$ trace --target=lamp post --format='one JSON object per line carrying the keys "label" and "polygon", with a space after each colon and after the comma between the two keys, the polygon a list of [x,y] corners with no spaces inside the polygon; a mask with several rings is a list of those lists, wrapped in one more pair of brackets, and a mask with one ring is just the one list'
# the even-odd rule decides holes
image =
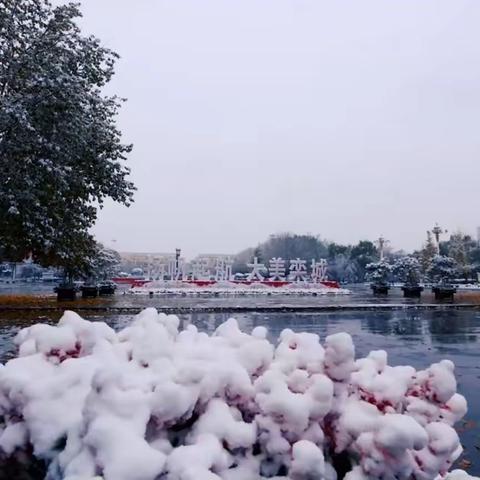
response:
{"label": "lamp post", "polygon": [[376,242],[378,246],[380,259],[381,262],[384,258],[384,249],[386,244],[390,242],[387,240],[382,236],[380,236]]}
{"label": "lamp post", "polygon": [[433,229],[432,228],[432,232],[436,240],[436,246],[438,256],[440,253],[440,243],[439,245],[440,239],[440,235],[449,231],[445,230],[441,230],[443,229],[437,224],[439,223],[435,223],[435,225]]}
{"label": "lamp post", "polygon": [[180,248],[176,248],[175,253],[175,276],[178,277],[179,273],[179,261],[181,253],[181,249]]}

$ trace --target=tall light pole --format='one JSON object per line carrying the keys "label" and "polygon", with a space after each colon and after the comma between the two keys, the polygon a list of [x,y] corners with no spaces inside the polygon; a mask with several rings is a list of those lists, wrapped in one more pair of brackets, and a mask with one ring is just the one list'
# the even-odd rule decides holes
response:
{"label": "tall light pole", "polygon": [[380,261],[382,261],[384,258],[384,253],[385,245],[390,242],[387,240],[382,236],[380,236],[375,243],[378,245],[379,253],[380,257]]}
{"label": "tall light pole", "polygon": [[448,232],[447,230],[443,230],[438,224],[439,223],[435,223],[435,225],[431,232],[432,232],[435,238],[436,242],[436,247],[437,253],[439,256],[440,252],[440,235]]}
{"label": "tall light pole", "polygon": [[181,253],[181,249],[180,248],[176,248],[175,255],[175,277],[177,277],[179,273],[179,261]]}

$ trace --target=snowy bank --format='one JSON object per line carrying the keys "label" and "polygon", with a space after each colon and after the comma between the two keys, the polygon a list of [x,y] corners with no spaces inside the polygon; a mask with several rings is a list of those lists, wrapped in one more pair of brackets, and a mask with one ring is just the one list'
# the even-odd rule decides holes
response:
{"label": "snowy bank", "polygon": [[210,335],[198,331],[192,324],[180,332],[178,317],[146,309],[130,325],[117,333],[103,322],[87,322],[72,312],[66,312],[57,326],[38,324],[20,331],[17,336],[18,356],[0,368],[0,457],[16,457],[30,451],[48,464],[47,480],[100,480],[250,480],[269,478],[298,480],[335,479],[339,473],[349,480],[384,479],[469,479],[463,471],[447,472],[463,450],[453,426],[467,411],[466,400],[457,393],[453,362],[444,360],[418,372],[411,366],[389,367],[385,351],[372,351],[366,358],[356,359],[352,339],[347,333],[330,334],[321,345],[318,335],[283,330],[276,346],[267,341],[267,329],[258,326],[249,334],[240,331],[235,320],[231,318]]}
{"label": "snowy bank", "polygon": [[126,291],[128,294],[141,295],[168,295],[191,296],[259,296],[263,295],[282,296],[310,296],[333,295],[348,295],[351,293],[348,289],[328,287],[317,283],[310,283],[306,282],[292,283],[288,285],[275,287],[266,285],[259,282],[248,284],[240,284],[226,281],[218,282],[212,285],[199,286],[179,281],[152,281],[142,286],[134,287]]}

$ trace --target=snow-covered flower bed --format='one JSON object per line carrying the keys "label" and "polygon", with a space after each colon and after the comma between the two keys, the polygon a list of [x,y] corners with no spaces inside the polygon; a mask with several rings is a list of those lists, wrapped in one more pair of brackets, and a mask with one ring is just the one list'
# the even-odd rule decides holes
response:
{"label": "snow-covered flower bed", "polygon": [[232,282],[218,282],[214,285],[198,286],[178,281],[154,281],[146,284],[140,287],[134,287],[128,290],[127,293],[137,295],[168,295],[191,296],[210,296],[214,295],[225,296],[243,296],[276,295],[281,296],[290,295],[301,296],[324,295],[347,295],[352,292],[347,289],[328,287],[324,285],[304,282],[275,287],[266,285],[259,282],[248,285],[244,284],[236,284]]}
{"label": "snow-covered flower bed", "polygon": [[[386,351],[372,351],[366,358],[356,359],[352,338],[346,333],[331,334],[321,343],[318,335],[283,330],[276,346],[268,341],[266,328],[257,327],[249,334],[241,332],[232,318],[210,335],[198,331],[192,324],[180,332],[178,317],[146,309],[130,325],[117,333],[103,322],[87,322],[72,312],[66,312],[56,327],[40,324],[24,329],[17,334],[18,357],[0,367],[0,457],[14,456],[31,448],[35,456],[48,461],[47,479],[165,480],[250,480],[270,478],[298,480],[333,479],[345,468],[347,480],[374,479],[434,479],[444,477],[462,449],[453,426],[467,411],[465,398],[457,393],[453,362],[444,360],[418,372],[411,366],[388,367]],[[447,476],[452,480],[464,480],[464,473],[456,472]]]}

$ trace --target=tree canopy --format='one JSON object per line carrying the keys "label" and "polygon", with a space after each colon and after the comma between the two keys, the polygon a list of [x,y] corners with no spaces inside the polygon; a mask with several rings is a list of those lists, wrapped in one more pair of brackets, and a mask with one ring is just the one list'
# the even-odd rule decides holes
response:
{"label": "tree canopy", "polygon": [[20,260],[30,254],[41,264],[85,267],[86,258],[95,254],[96,245],[88,230],[94,223],[106,197],[128,206],[132,200],[134,186],[128,179],[129,169],[123,164],[132,147],[123,143],[115,121],[122,100],[115,96],[104,96],[101,90],[112,77],[117,54],[106,48],[94,36],[83,36],[75,22],[81,14],[76,3],[54,7],[46,0],[0,0],[0,171],[2,176],[0,186],[0,255],[11,260]]}
{"label": "tree canopy", "polygon": [[392,268],[394,275],[401,281],[410,286],[414,286],[419,285],[421,278],[421,270],[420,263],[416,257],[410,256],[404,256],[406,257],[401,257],[396,260]]}
{"label": "tree canopy", "polygon": [[375,283],[381,284],[385,284],[388,282],[389,276],[392,270],[392,266],[385,260],[381,260],[378,262],[369,263],[366,267],[367,275],[366,274],[367,279]]}
{"label": "tree canopy", "polygon": [[458,272],[458,264],[453,258],[440,255],[436,255],[433,259],[427,273],[430,279],[438,283],[447,283],[452,280],[457,276]]}

